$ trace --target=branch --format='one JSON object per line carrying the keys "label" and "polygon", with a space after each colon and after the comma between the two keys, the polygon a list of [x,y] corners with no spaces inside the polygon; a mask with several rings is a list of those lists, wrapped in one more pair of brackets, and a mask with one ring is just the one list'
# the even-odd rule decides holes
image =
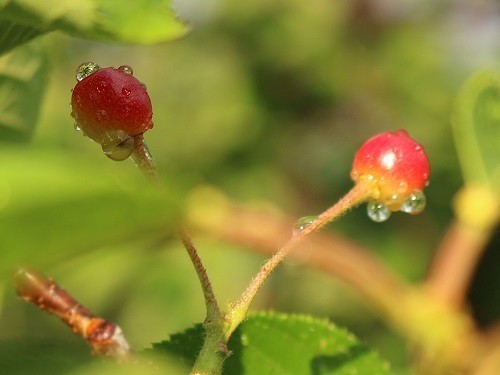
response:
{"label": "branch", "polygon": [[426,280],[426,286],[433,295],[448,306],[458,309],[463,307],[467,291],[477,265],[483,253],[486,244],[493,232],[499,217],[499,203],[495,195],[489,189],[478,186],[467,185],[457,194],[454,204],[456,219],[450,226],[437,250]]}
{"label": "branch", "polygon": [[96,316],[87,308],[80,304],[67,292],[52,280],[33,269],[20,268],[15,272],[13,280],[15,288],[17,293],[21,298],[58,317],[72,329],[74,333],[80,336],[88,342],[92,349],[92,353],[104,356],[110,356],[115,358],[119,361],[125,361],[129,359],[132,353],[129,345],[124,336],[120,327],[111,322]]}

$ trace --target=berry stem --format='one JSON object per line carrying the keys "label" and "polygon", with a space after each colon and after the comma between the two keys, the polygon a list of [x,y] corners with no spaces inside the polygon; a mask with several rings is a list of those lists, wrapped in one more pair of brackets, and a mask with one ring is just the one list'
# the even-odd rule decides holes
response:
{"label": "berry stem", "polygon": [[204,267],[196,249],[186,229],[180,229],[179,232],[180,237],[185,247],[197,273],[204,295],[207,311],[206,322],[210,322],[222,319],[222,315],[205,268]]}
{"label": "berry stem", "polygon": [[349,192],[336,203],[317,217],[315,220],[298,232],[284,245],[265,263],[238,300],[234,303],[228,313],[227,320],[228,327],[226,333],[227,340],[237,327],[245,318],[250,305],[257,293],[271,273],[277,267],[293,248],[303,241],[308,235],[318,230],[330,222],[340,217],[350,209],[367,200],[372,197],[373,191],[373,187],[367,180],[360,180]]}
{"label": "berry stem", "polygon": [[134,149],[131,156],[137,166],[155,185],[160,185],[160,180],[158,176],[154,160],[145,142],[144,138],[142,134],[134,136]]}
{"label": "berry stem", "polygon": [[[227,341],[224,341],[224,318],[221,312],[214,292],[209,277],[196,248],[193,243],[186,229],[180,227],[178,234],[187,252],[194,267],[200,282],[204,297],[206,306],[206,316],[204,324],[205,332],[205,339],[201,350],[197,357],[192,369],[191,374],[196,375],[212,375],[221,374],[222,370],[222,364],[229,354],[226,345]],[[131,156],[138,167],[152,182],[156,186],[161,187],[161,182],[158,176],[154,160],[141,134],[134,137],[134,149]]]}
{"label": "berry stem", "polygon": [[[186,229],[182,228],[178,230],[178,234],[192,262],[200,281],[205,300],[207,312],[206,321],[220,320],[222,316],[208,276],[197,250],[192,241]],[[134,149],[131,156],[136,164],[143,172],[155,185],[160,186],[161,182],[158,176],[154,160],[145,142],[142,134],[134,137]]]}
{"label": "berry stem", "polygon": [[[210,375],[221,374],[222,370],[222,364],[229,354],[226,345],[227,341],[224,341],[224,318],[221,312],[210,281],[208,275],[196,248],[193,243],[186,229],[180,227],[178,234],[188,254],[198,276],[204,296],[206,307],[206,316],[204,324],[205,332],[205,339],[201,350],[192,369],[191,374],[196,375]],[[134,149],[131,156],[136,164],[151,181],[155,186],[161,186],[161,182],[158,176],[154,160],[146,144],[142,135],[134,136]]]}

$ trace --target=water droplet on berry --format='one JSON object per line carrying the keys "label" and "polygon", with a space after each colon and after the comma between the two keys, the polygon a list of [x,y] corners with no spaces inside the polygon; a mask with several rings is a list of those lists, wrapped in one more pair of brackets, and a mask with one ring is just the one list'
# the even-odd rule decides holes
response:
{"label": "water droplet on berry", "polygon": [[74,130],[79,131],[81,131],[81,128],[80,127],[76,122],[73,127],[74,127]]}
{"label": "water droplet on berry", "polygon": [[368,217],[372,220],[376,222],[381,222],[385,221],[391,216],[391,212],[387,206],[381,203],[374,201],[369,201],[367,207],[367,211]]}
{"label": "water droplet on berry", "polygon": [[401,207],[400,211],[405,212],[411,214],[417,214],[423,211],[425,207],[426,203],[426,198],[423,192],[419,190],[415,190],[415,191],[411,193],[409,197],[404,201]]}
{"label": "water droplet on berry", "polygon": [[132,67],[131,67],[127,65],[122,65],[117,68],[127,74],[133,75],[133,71]]}
{"label": "water droplet on berry", "polygon": [[315,222],[317,218],[317,216],[312,215],[314,216],[306,216],[299,219],[293,227],[293,233],[292,233],[294,236],[298,234]]}
{"label": "water droplet on berry", "polygon": [[121,130],[119,130],[106,132],[103,136],[101,142],[102,149],[105,155],[109,158],[116,161],[121,161],[127,159],[132,153],[134,149],[135,145],[134,138],[129,136],[127,133]]}
{"label": "water droplet on berry", "polygon": [[122,94],[125,96],[129,96],[131,94],[131,90],[125,87],[123,87],[122,90]]}
{"label": "water droplet on berry", "polygon": [[100,66],[95,63],[91,62],[85,62],[87,63],[83,63],[77,68],[76,73],[76,77],[77,81],[81,81],[92,74],[96,72],[100,69]]}

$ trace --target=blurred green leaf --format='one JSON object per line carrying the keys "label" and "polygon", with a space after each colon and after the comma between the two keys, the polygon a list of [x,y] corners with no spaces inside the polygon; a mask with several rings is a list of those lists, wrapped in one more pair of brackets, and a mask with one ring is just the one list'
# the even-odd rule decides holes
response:
{"label": "blurred green leaf", "polygon": [[78,345],[68,342],[60,342],[48,340],[38,340],[10,340],[0,342],[0,352],[1,372],[10,375],[16,375],[35,374],[42,375],[63,374],[79,366],[84,363],[95,360],[84,345]]}
{"label": "blurred green leaf", "polygon": [[[389,374],[387,367],[369,348],[362,344],[350,333],[326,321],[304,316],[294,316],[272,313],[259,313],[250,316],[236,331],[229,342],[229,349],[233,352],[224,365],[224,375],[250,374],[271,375],[336,374]],[[168,341],[152,345],[154,350],[180,356],[188,362],[193,363],[203,338],[203,331],[200,325],[173,336]]]}
{"label": "blurred green leaf", "polygon": [[0,342],[0,349],[1,373],[12,375],[23,375],[30,374],[45,375],[64,374],[85,375],[90,374],[94,375],[105,374],[135,375],[158,374],[179,374],[186,373],[187,369],[181,367],[171,359],[163,360],[156,358],[153,367],[148,361],[140,361],[124,364],[120,364],[91,355],[89,347],[83,341],[80,343],[66,342],[50,339],[30,339],[26,340],[9,340]]}
{"label": "blurred green leaf", "polygon": [[477,73],[467,80],[457,96],[452,117],[453,130],[464,177],[467,182],[476,182],[490,187],[500,196],[500,161],[499,157],[500,143],[500,72],[490,70]]}
{"label": "blurred green leaf", "polygon": [[52,263],[82,252],[111,244],[140,241],[169,232],[176,220],[180,198],[172,187],[152,188],[138,170],[131,169],[134,173],[119,173],[119,168],[113,169],[115,165],[104,158],[96,161],[84,160],[69,153],[56,152],[24,151],[18,147],[0,153],[0,248],[2,252],[0,259],[0,276],[4,276],[17,265],[27,263],[34,266]]}
{"label": "blurred green leaf", "polygon": [[153,344],[153,349],[147,349],[143,352],[148,355],[152,352],[176,356],[179,360],[183,360],[185,364],[191,367],[194,363],[198,354],[201,350],[204,339],[205,332],[202,324],[196,324],[195,326],[191,327],[180,333],[171,334],[168,340]]}
{"label": "blurred green leaf", "polygon": [[34,27],[22,25],[9,20],[4,19],[0,19],[0,55],[4,54],[17,46],[25,43],[40,35],[44,34],[47,30],[39,29]]}
{"label": "blurred green leaf", "polygon": [[181,37],[188,31],[187,25],[178,21],[170,7],[170,1],[160,0],[136,0],[132,1],[112,0],[96,0],[95,2],[97,9],[95,16],[94,24],[92,28],[78,35],[83,37],[94,38],[102,40],[149,44],[163,42]]}
{"label": "blurred green leaf", "polygon": [[[21,30],[32,28],[32,32],[40,34],[47,31],[60,30],[76,36],[104,41],[114,41],[147,44],[162,42],[177,38],[185,34],[188,29],[186,25],[177,20],[173,12],[170,8],[170,2],[163,0],[138,0],[127,2],[116,0],[14,0],[0,2],[0,19]],[[5,38],[0,39],[0,51],[20,44],[29,39],[25,36],[9,40]]]}
{"label": "blurred green leaf", "polygon": [[47,56],[39,43],[31,43],[0,58],[0,140],[19,141],[25,141],[31,139],[39,115],[41,103],[47,85],[48,71]]}

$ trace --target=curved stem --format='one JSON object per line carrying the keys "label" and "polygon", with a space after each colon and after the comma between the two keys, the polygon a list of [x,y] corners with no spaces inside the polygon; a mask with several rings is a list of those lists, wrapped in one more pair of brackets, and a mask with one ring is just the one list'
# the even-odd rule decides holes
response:
{"label": "curved stem", "polygon": [[222,319],[222,315],[205,268],[204,267],[196,249],[188,233],[185,229],[180,229],[179,232],[180,237],[184,245],[193,264],[199,278],[205,300],[207,313],[206,322],[211,322]]}
{"label": "curved stem", "polygon": [[321,214],[314,220],[293,235],[293,237],[270,258],[263,266],[237,301],[232,306],[228,314],[227,321],[228,327],[226,333],[227,340],[237,327],[245,318],[250,305],[258,291],[272,272],[295,246],[301,242],[310,234],[336,219],[355,206],[369,199],[372,194],[372,187],[367,183],[360,182],[353,187],[348,193],[335,204]]}
{"label": "curved stem", "polygon": [[[192,369],[191,374],[196,375],[205,375],[220,374],[222,371],[222,364],[229,354],[224,339],[224,318],[221,312],[205,268],[191,239],[186,229],[182,228],[178,230],[179,236],[189,256],[197,274],[203,291],[207,313],[204,325],[205,331],[205,339],[201,350]],[[131,156],[135,163],[141,170],[155,185],[160,186],[161,182],[158,176],[154,160],[141,134],[134,137],[134,148]]]}

